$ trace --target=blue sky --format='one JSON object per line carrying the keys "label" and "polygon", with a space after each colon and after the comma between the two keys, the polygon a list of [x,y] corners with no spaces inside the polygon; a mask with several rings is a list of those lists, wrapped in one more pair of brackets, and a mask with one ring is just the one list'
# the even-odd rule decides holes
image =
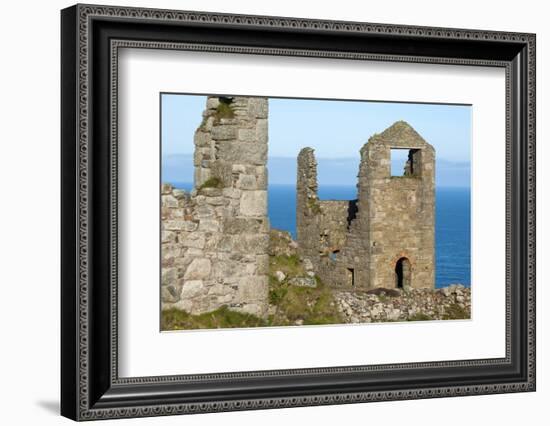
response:
{"label": "blue sky", "polygon": [[[471,106],[458,105],[424,104],[349,101],[287,99],[269,98],[269,158],[268,163],[270,184],[294,184],[296,179],[296,157],[301,148],[308,146],[314,148],[318,162],[319,185],[355,185],[359,162],[359,150],[372,134],[381,132],[396,121],[405,120],[421,134],[436,149],[436,186],[470,187],[471,125]],[[193,150],[193,135],[201,120],[206,100],[206,96],[163,94],[161,99],[162,105],[162,166],[163,182],[191,182],[193,174],[192,156]],[[402,159],[392,161],[392,169],[402,169]]]}

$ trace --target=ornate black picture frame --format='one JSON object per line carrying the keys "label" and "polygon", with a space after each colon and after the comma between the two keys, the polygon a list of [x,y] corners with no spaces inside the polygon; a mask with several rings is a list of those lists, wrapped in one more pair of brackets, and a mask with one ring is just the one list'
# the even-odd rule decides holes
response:
{"label": "ornate black picture frame", "polygon": [[[535,34],[314,20],[85,5],[76,5],[61,12],[62,86],[62,110],[61,131],[62,182],[61,385],[61,414],[75,420],[85,420],[255,409],[529,391],[535,391]],[[118,377],[117,338],[117,149],[116,140],[117,48],[173,49],[363,60],[502,67],[506,70],[506,207],[506,347],[504,358],[420,363],[347,366],[327,366],[323,368],[173,376],[122,378]]]}

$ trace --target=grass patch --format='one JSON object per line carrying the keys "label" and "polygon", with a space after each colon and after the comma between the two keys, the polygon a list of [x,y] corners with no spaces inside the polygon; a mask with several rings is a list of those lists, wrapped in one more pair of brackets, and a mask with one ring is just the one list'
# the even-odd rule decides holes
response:
{"label": "grass patch", "polygon": [[229,119],[234,118],[235,114],[230,104],[230,100],[225,100],[221,97],[217,107],[216,108],[216,112],[214,116],[215,117],[215,121],[219,122],[219,120],[224,119]]}
{"label": "grass patch", "polygon": [[221,188],[222,186],[222,181],[217,177],[212,177],[208,179],[197,189],[200,190],[206,188]]}
{"label": "grass patch", "polygon": [[319,281],[316,288],[291,286],[285,283],[280,283],[275,279],[270,279],[270,289],[269,293],[270,303],[276,306],[276,313],[269,318],[269,324],[273,326],[280,326],[293,325],[298,321],[305,325],[337,324],[343,322],[337,309],[331,290]]}
{"label": "grass patch", "polygon": [[285,282],[281,283],[274,276],[275,271],[282,271],[289,278],[306,276],[306,272],[298,255],[278,255],[270,257],[269,272],[269,298],[270,304],[276,307],[275,314],[268,319],[271,326],[278,326],[293,325],[298,321],[306,325],[338,324],[343,322],[337,309],[332,290],[321,281],[319,277],[315,276],[317,287],[301,287],[290,285]]}
{"label": "grass patch", "polygon": [[270,264],[269,266],[271,274],[278,270],[282,271],[287,277],[305,276],[305,271],[298,255],[294,254],[295,255],[282,255],[270,256]]}
{"label": "grass patch", "polygon": [[464,319],[470,319],[470,313],[468,309],[464,308],[459,305],[455,303],[453,303],[447,307],[444,314],[443,315],[443,320]]}
{"label": "grass patch", "polygon": [[266,321],[253,315],[233,311],[224,306],[214,311],[198,315],[192,315],[186,312],[174,308],[162,311],[161,318],[161,330],[178,330],[201,329],[228,328],[257,327],[268,325]]}
{"label": "grass patch", "polygon": [[279,305],[285,297],[288,291],[288,286],[280,284],[274,276],[270,275],[269,278],[269,303],[272,305]]}
{"label": "grass patch", "polygon": [[426,314],[422,313],[417,313],[408,317],[407,321],[427,321],[435,319]]}

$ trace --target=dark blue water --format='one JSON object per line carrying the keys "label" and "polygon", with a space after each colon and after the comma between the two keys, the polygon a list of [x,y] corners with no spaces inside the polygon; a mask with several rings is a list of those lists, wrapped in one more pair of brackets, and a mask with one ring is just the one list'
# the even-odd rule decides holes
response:
{"label": "dark blue water", "polygon": [[[470,287],[470,188],[436,188],[436,287],[443,287],[456,282]],[[270,185],[268,191],[268,211],[271,227],[288,231],[296,238],[296,194],[294,185]],[[326,186],[319,186],[319,199],[351,200],[356,198],[356,186]],[[174,183],[177,188],[190,190],[193,184],[181,183]]]}

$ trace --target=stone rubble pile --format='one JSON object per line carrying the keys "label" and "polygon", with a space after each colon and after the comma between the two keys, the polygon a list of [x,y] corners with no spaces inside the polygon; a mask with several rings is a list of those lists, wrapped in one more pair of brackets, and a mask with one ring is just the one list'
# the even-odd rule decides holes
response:
{"label": "stone rubble pile", "polygon": [[359,292],[339,290],[334,292],[338,309],[347,323],[389,322],[395,321],[430,320],[441,320],[448,319],[469,318],[471,310],[471,289],[459,284],[454,284],[437,290],[425,289],[410,289],[406,290],[396,289],[377,289],[366,292]]}

